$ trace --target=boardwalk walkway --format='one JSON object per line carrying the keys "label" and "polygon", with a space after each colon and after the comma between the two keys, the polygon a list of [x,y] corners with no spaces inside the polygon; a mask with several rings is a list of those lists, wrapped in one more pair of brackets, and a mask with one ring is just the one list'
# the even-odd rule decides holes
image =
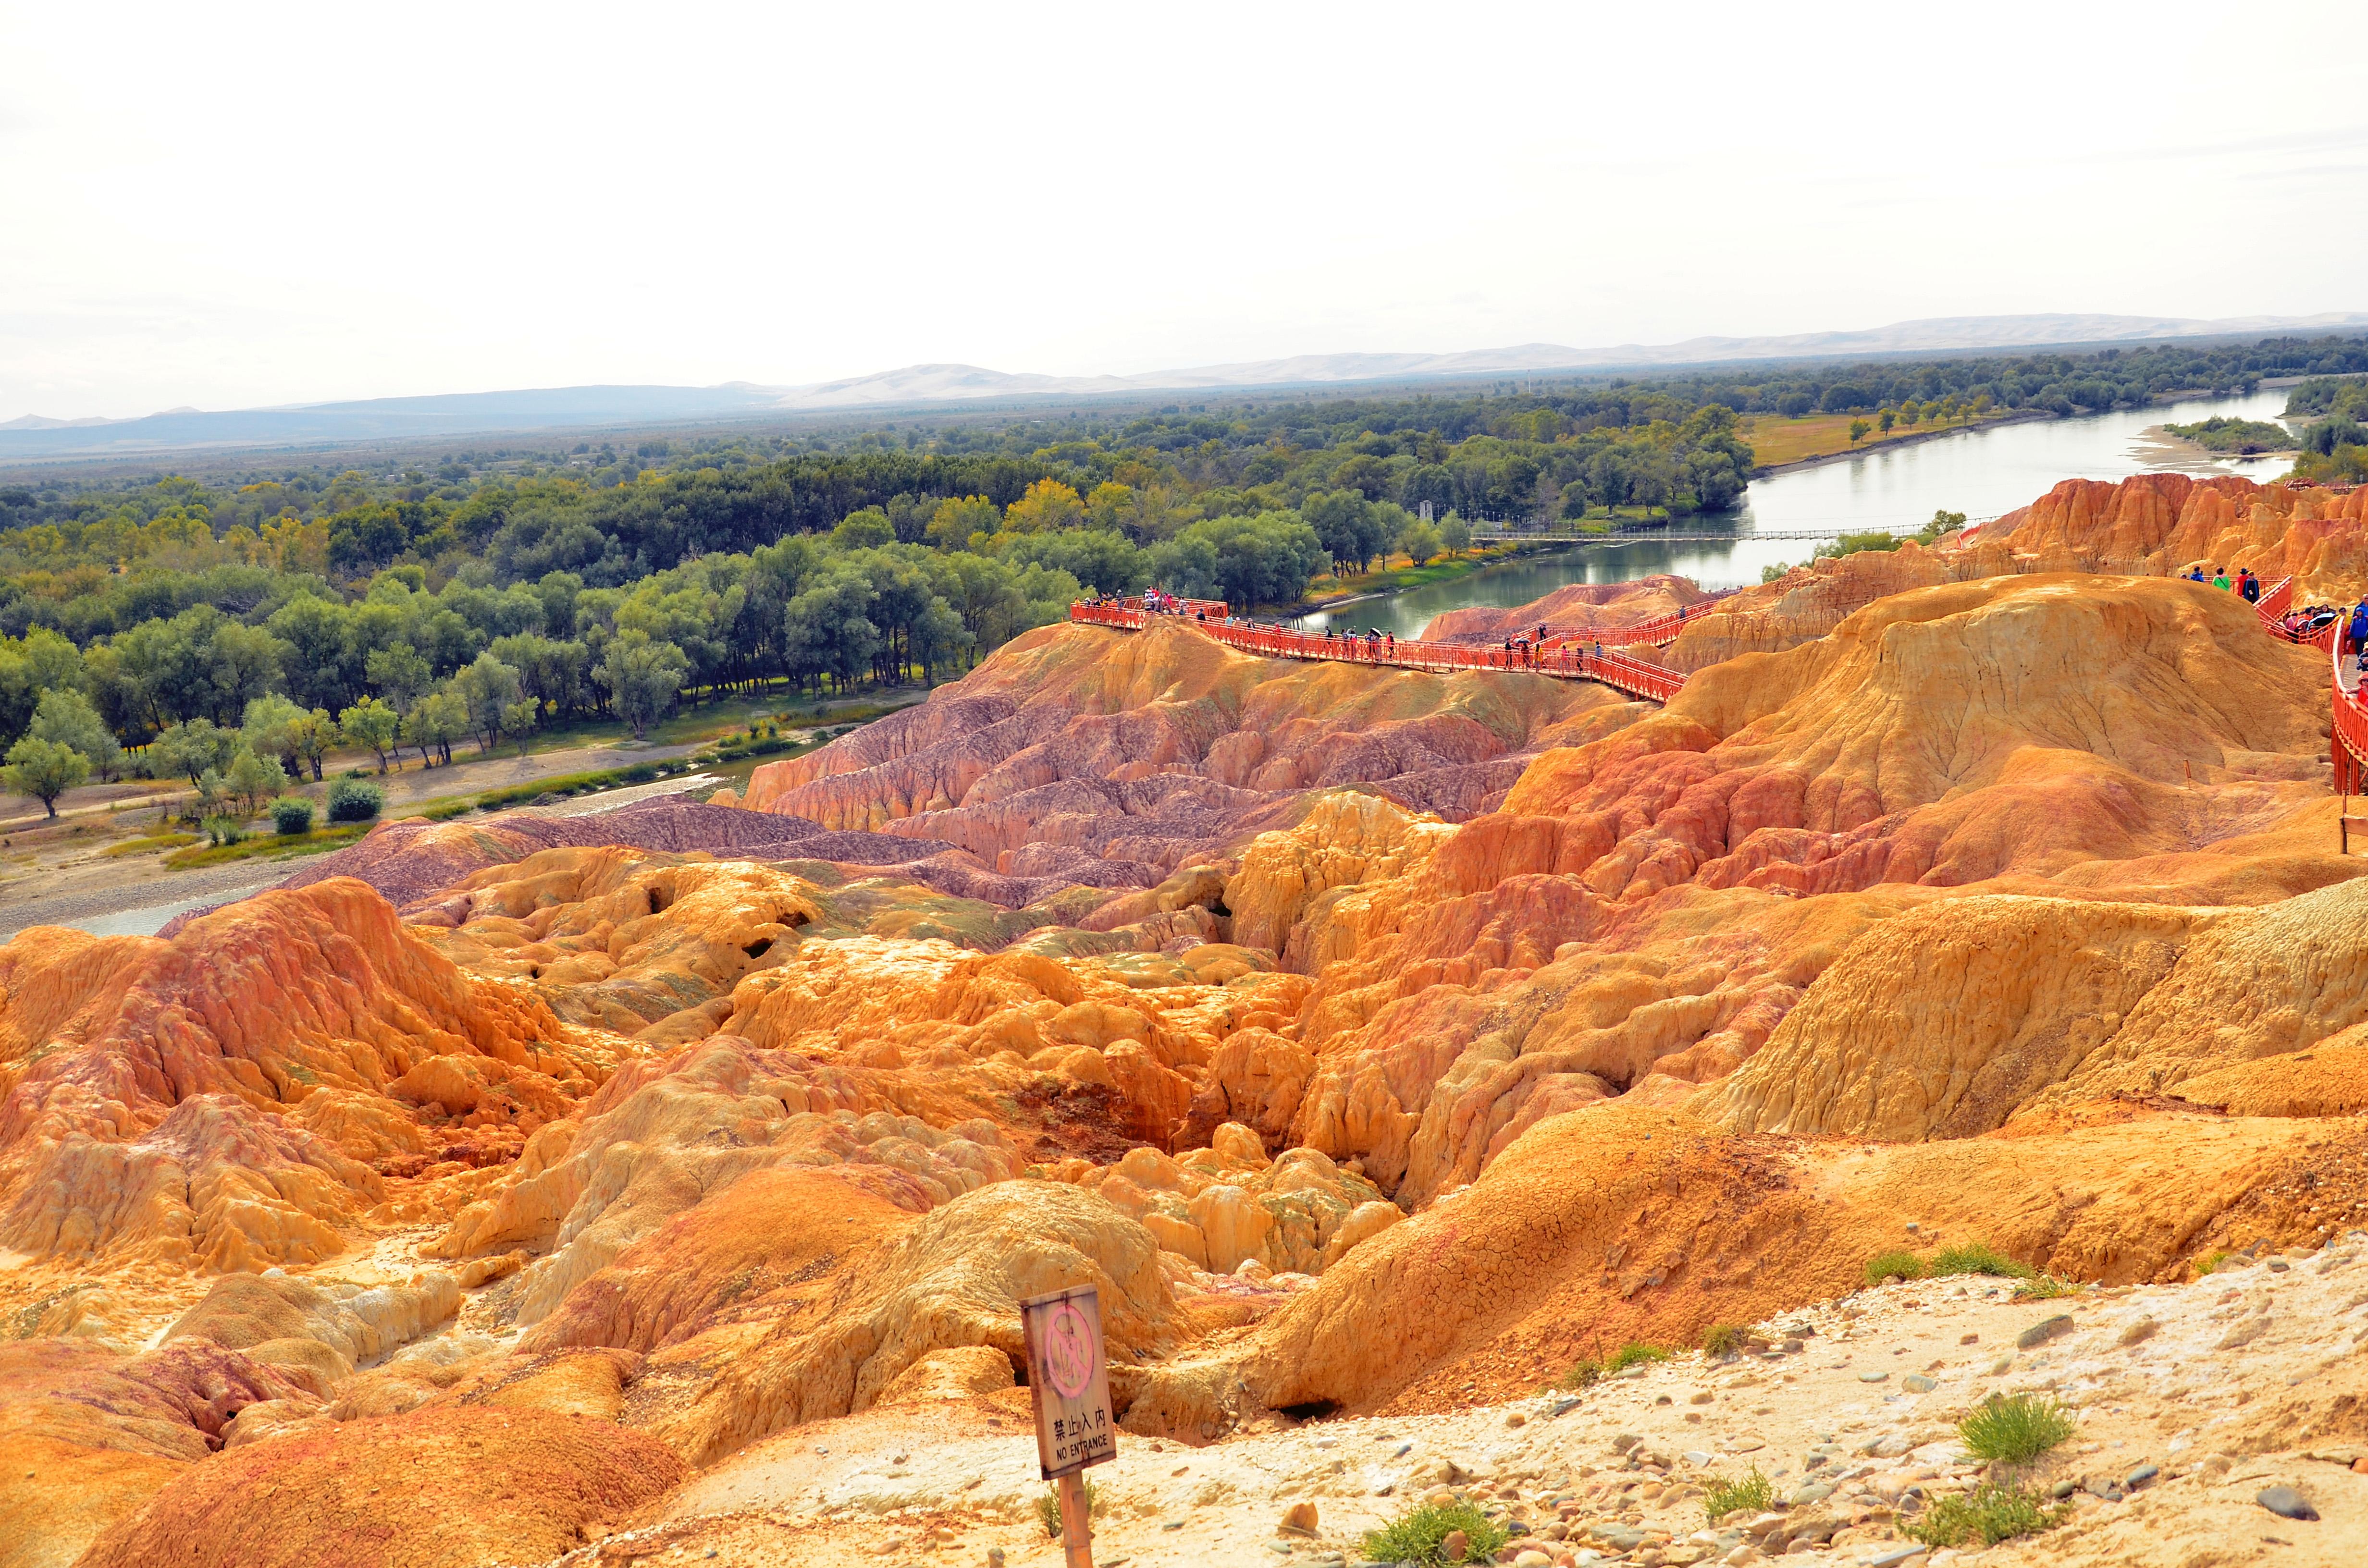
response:
{"label": "boardwalk walkway", "polygon": [[1360,636],[1332,637],[1314,635],[1285,626],[1229,617],[1223,602],[1179,601],[1174,611],[1147,611],[1138,599],[1072,605],[1071,620],[1133,631],[1162,614],[1233,648],[1262,656],[1374,665],[1446,674],[1472,670],[1492,670],[1595,681],[1644,699],[1665,703],[1685,685],[1684,675],[1621,652],[1621,647],[1662,644],[1674,640],[1686,619],[1679,615],[1633,627],[1588,632],[1584,644],[1574,636],[1533,649],[1508,649]]}

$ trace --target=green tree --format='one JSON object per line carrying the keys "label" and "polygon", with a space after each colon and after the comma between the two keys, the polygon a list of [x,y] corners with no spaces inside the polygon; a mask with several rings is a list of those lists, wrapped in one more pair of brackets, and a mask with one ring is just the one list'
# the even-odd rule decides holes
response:
{"label": "green tree", "polygon": [[279,758],[287,771],[295,772],[302,767],[296,732],[307,716],[304,710],[284,696],[274,693],[256,698],[245,705],[240,734],[245,744],[257,754]]}
{"label": "green tree", "polygon": [[401,733],[404,740],[420,748],[424,767],[432,766],[438,758],[449,766],[451,761],[450,743],[470,733],[470,717],[466,702],[455,693],[438,690],[421,697],[403,718]]}
{"label": "green tree", "polygon": [[390,756],[397,743],[401,722],[398,714],[376,697],[366,697],[345,710],[338,717],[338,725],[345,736],[357,744],[368,747],[377,756],[381,775],[388,770]]}
{"label": "green tree", "polygon": [[1851,444],[1856,446],[1872,429],[1868,422],[1863,417],[1852,419],[1849,427],[1849,437]]}
{"label": "green tree", "polygon": [[65,744],[80,754],[102,780],[111,779],[122,767],[123,752],[116,737],[84,694],[69,688],[54,688],[42,693],[27,733],[31,736]]}
{"label": "green tree", "polygon": [[381,697],[400,717],[407,712],[413,701],[431,687],[434,679],[427,661],[407,641],[371,650],[366,657],[367,678]]}
{"label": "green tree", "polygon": [[251,748],[242,746],[233,757],[222,779],[227,790],[244,801],[250,815],[259,810],[262,801],[285,790],[289,783],[288,773],[276,759],[256,754]]}
{"label": "green tree", "polygon": [[893,523],[884,511],[878,507],[866,507],[851,513],[835,528],[830,537],[832,544],[840,550],[850,551],[869,549],[895,542],[896,537]]}
{"label": "green tree", "polygon": [[529,740],[540,718],[541,704],[528,698],[512,703],[504,710],[503,720],[504,732],[515,740],[521,758],[528,755]]}
{"label": "green tree", "polygon": [[1880,431],[1887,435],[1892,431],[1898,418],[1897,413],[1893,409],[1886,407],[1878,412],[1876,423]]}
{"label": "green tree", "polygon": [[226,768],[240,742],[239,732],[218,728],[211,720],[200,717],[165,728],[148,748],[153,772],[159,777],[185,776],[196,787],[206,771]]}
{"label": "green tree", "polygon": [[49,818],[56,817],[55,801],[63,793],[84,783],[90,776],[90,764],[85,756],[68,744],[28,734],[17,741],[6,754],[6,767],[0,767],[0,776],[12,791],[40,801]]}
{"label": "green tree", "polygon": [[1472,532],[1470,526],[1458,513],[1450,510],[1438,525],[1442,544],[1452,554],[1460,556],[1471,547]]}
{"label": "green tree", "polygon": [[609,644],[601,666],[601,678],[609,687],[615,709],[639,739],[670,710],[689,672],[689,661],[674,643],[652,640],[643,631],[630,629],[620,632]]}
{"label": "green tree", "polygon": [[289,738],[295,754],[311,771],[316,783],[324,778],[325,756],[329,750],[342,739],[336,722],[325,710],[315,708],[309,712],[302,714],[290,725]]}
{"label": "green tree", "polygon": [[482,752],[490,753],[503,735],[506,710],[525,695],[518,670],[486,652],[456,674],[449,689],[459,696],[465,707],[471,730],[480,739]]}
{"label": "green tree", "polygon": [[1441,532],[1433,525],[1417,518],[1400,534],[1399,546],[1407,554],[1412,564],[1422,565],[1437,556],[1443,547]]}

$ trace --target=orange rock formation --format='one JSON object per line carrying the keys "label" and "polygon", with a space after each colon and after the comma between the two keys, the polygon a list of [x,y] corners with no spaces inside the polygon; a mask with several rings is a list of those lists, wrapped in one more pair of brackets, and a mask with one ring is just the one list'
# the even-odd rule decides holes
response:
{"label": "orange rock formation", "polygon": [[[632,810],[608,819],[390,824],[299,881],[142,939],[34,929],[0,949],[0,1294],[19,1329],[0,1370],[0,1555],[20,1562],[535,1561],[649,1522],[687,1475],[805,1425],[962,1417],[986,1433],[1020,1407],[1018,1301],[1079,1281],[1099,1287],[1127,1426],[1193,1444],[1331,1409],[1410,1411],[1535,1389],[1592,1346],[1691,1336],[1839,1294],[1900,1237],[1982,1242],[2073,1280],[2180,1278],[2223,1247],[2310,1244],[2367,1221],[2368,890],[2335,845],[2322,659],[2264,637],[2249,607],[2171,574],[2202,556],[2349,593],[2363,581],[2359,497],[2156,476],[2114,487],[2074,482],[1964,541],[1829,561],[1706,610],[1666,654],[1695,676],[1665,710],[1544,677],[1274,664],[1223,650],[1181,624],[1032,632],[929,701],[755,778],[747,805]],[[1569,619],[1692,600],[1676,582],[1520,613]]]}

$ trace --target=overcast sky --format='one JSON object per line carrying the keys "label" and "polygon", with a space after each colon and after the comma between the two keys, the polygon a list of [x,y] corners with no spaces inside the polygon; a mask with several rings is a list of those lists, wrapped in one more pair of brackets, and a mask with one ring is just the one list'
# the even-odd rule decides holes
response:
{"label": "overcast sky", "polygon": [[2368,309],[2368,106],[2357,88],[2352,8],[2130,6],[96,6],[0,1],[0,416],[100,415],[600,381],[803,383],[929,360],[1057,373],[1121,372],[1312,352],[1602,344],[1861,327],[1919,316],[2065,311],[2212,316]]}

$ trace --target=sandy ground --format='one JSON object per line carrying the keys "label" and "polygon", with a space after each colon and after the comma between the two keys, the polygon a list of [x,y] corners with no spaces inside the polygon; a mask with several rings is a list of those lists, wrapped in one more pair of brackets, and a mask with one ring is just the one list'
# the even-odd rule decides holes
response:
{"label": "sandy ground", "polygon": [[[1558,1392],[1452,1415],[1323,1420],[1199,1449],[1133,1437],[1093,1477],[1105,1497],[1094,1548],[1101,1568],[1360,1562],[1361,1533],[1422,1498],[1464,1497],[1521,1523],[1545,1562],[1748,1563],[1777,1553],[1850,1564],[2348,1564],[2368,1562],[2368,1475],[2351,1471],[2368,1437],[2339,1431],[2368,1389],[2354,1341],[2368,1337],[2368,1236],[2356,1232],[2320,1255],[2248,1263],[2189,1285],[2090,1290],[2055,1301],[2015,1301],[2008,1283],[1976,1277],[1884,1287],[1759,1324],[1771,1349],[1721,1364],[1692,1353],[1574,1394]],[[692,1479],[642,1527],[556,1561],[791,1565],[971,1563],[1050,1568],[1061,1556],[1034,1517],[1038,1481],[1026,1394],[1018,1390],[982,1398],[889,1407],[778,1435]],[[1898,1527],[1986,1473],[1964,1453],[1953,1425],[1975,1401],[1998,1391],[2055,1396],[2078,1412],[2078,1434],[2029,1473],[2038,1487],[2073,1486],[2067,1521],[2046,1534],[1984,1551],[1918,1551]],[[1784,1507],[1711,1526],[1700,1499],[1702,1481],[1757,1469],[1770,1478]],[[2292,1485],[2322,1516],[2315,1523],[2277,1517],[2255,1499],[2271,1485]],[[1318,1511],[1313,1533],[1281,1529],[1285,1509],[1305,1501]],[[2044,1324],[2049,1335],[2026,1349],[2016,1343]]]}

